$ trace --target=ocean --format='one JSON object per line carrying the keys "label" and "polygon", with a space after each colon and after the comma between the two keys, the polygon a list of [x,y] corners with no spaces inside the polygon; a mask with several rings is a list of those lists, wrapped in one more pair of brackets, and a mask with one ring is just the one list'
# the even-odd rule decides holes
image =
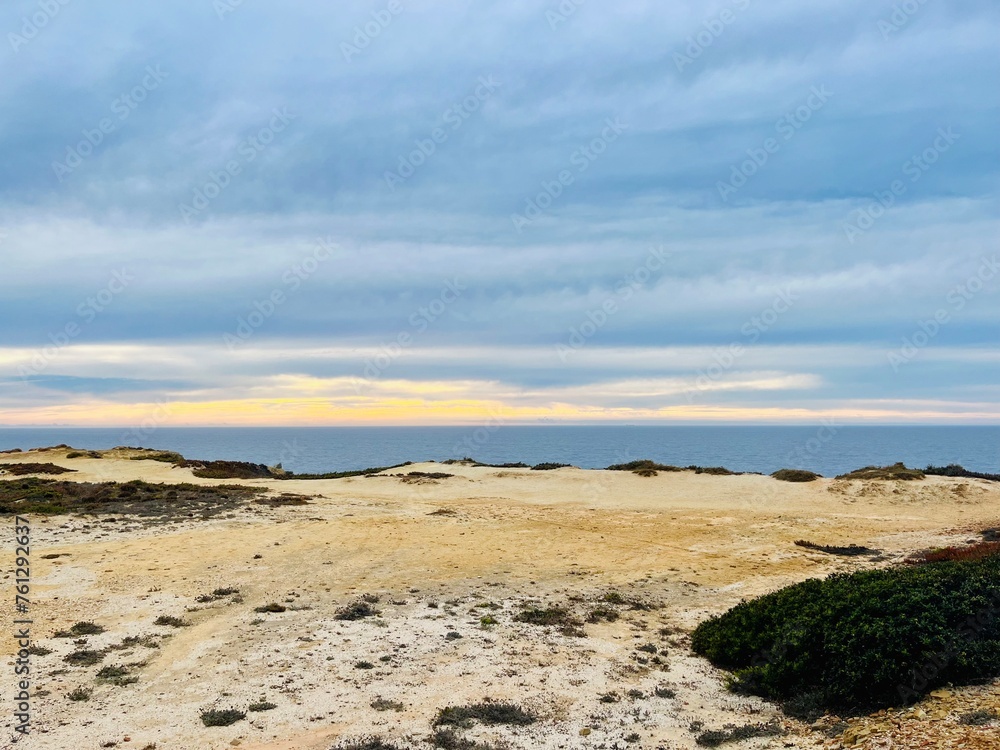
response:
{"label": "ocean", "polygon": [[676,465],[724,466],[732,470],[769,473],[781,468],[800,468],[831,476],[865,466],[902,461],[913,467],[958,463],[974,471],[1000,473],[1000,426],[501,426],[495,424],[477,427],[321,427],[299,428],[156,428],[140,434],[125,429],[95,428],[0,428],[0,450],[67,444],[77,448],[100,449],[129,445],[176,451],[187,457],[208,460],[239,460],[273,465],[281,463],[286,470],[300,473],[358,469],[414,461],[469,457],[488,463],[526,462],[559,462],[590,469],[645,458]]}

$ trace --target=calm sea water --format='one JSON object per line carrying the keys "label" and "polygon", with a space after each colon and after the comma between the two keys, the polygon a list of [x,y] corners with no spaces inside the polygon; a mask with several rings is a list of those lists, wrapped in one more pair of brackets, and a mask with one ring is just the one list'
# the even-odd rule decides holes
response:
{"label": "calm sea water", "polygon": [[834,427],[738,426],[495,426],[478,427],[234,428],[159,428],[140,437],[123,429],[0,428],[0,449],[37,447],[65,443],[79,448],[100,449],[129,445],[176,451],[190,458],[210,460],[241,460],[273,465],[281,462],[285,469],[301,473],[356,469],[429,459],[440,460],[470,456],[489,463],[552,461],[591,469],[642,458],[684,466],[694,464],[769,473],[780,468],[804,468],[829,476],[867,465],[904,461],[907,465],[919,467],[957,463],[975,471],[1000,472],[1000,426],[842,426]]}

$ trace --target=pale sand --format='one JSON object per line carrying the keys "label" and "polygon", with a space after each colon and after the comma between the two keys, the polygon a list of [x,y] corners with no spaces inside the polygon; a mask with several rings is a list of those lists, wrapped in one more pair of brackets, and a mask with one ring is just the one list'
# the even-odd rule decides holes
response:
{"label": "pale sand", "polygon": [[[695,748],[692,720],[713,729],[781,717],[772,705],[725,692],[723,674],[689,652],[685,630],[740,601],[800,580],[889,562],[917,549],[971,539],[979,529],[1000,524],[1000,486],[992,482],[934,477],[915,482],[816,482],[796,485],[754,475],[726,477],[671,472],[647,479],[626,472],[509,470],[423,464],[390,471],[447,471],[456,477],[411,484],[392,477],[307,481],[197,479],[187,470],[152,461],[65,459],[65,450],[0,456],[0,462],[51,461],[80,471],[58,479],[248,484],[317,497],[306,507],[240,509],[230,517],[155,526],[66,517],[35,518],[32,531],[34,641],[55,651],[35,658],[34,736],[17,747],[76,750],[117,742],[119,747],[301,749],[328,748],[342,738],[376,734],[421,746],[437,708],[490,698],[512,698],[543,717],[527,728],[476,728],[467,737],[504,739],[516,748],[623,748],[626,735],[639,733],[638,747]],[[171,634],[161,648],[111,652],[103,664],[145,661],[136,684],[120,687],[95,682],[96,667],[69,667],[61,659],[76,646],[51,634],[80,620],[95,620],[109,631],[89,638],[87,647],[102,649],[129,635]],[[512,621],[524,601],[567,605],[583,615],[609,590],[663,605],[658,610],[629,611],[613,624],[586,624],[583,639]],[[263,697],[279,706],[228,727],[205,729],[198,717],[203,708],[242,707]],[[730,747],[812,747],[837,741],[782,718],[791,735],[736,744]],[[885,550],[883,562],[831,556],[793,546],[796,539],[834,545],[859,544]],[[336,622],[332,613],[363,593],[378,594],[381,618]],[[4,606],[2,648],[9,664],[3,691],[8,708],[12,679],[12,607]],[[239,587],[244,602],[195,603],[195,597],[222,585]],[[13,528],[3,537],[4,579],[12,578]],[[176,629],[152,625],[161,614],[183,616],[192,626]],[[376,712],[369,704],[377,697],[401,701],[405,710]],[[78,685],[95,688],[89,702],[70,702],[65,695]],[[661,666],[635,647],[648,642],[666,650]],[[254,606],[288,600],[285,613],[255,614]],[[673,688],[677,698],[652,697],[657,685]],[[501,624],[483,629],[478,618],[491,613]],[[598,697],[615,690],[622,701],[603,704]],[[500,603],[498,611],[473,608],[484,601]],[[10,711],[5,708],[3,741],[10,735]],[[362,659],[375,663],[374,670],[353,668]]]}

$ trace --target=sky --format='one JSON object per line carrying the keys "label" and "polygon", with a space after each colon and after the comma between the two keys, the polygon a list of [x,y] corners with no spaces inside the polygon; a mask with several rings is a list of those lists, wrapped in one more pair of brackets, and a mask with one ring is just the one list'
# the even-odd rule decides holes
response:
{"label": "sky", "polygon": [[995,1],[748,0],[596,3],[591,0],[380,0],[369,2],[190,0],[153,4],[71,0],[15,1],[0,9],[0,424],[81,426],[628,423],[1000,423],[1000,227],[999,223],[1000,7]]}

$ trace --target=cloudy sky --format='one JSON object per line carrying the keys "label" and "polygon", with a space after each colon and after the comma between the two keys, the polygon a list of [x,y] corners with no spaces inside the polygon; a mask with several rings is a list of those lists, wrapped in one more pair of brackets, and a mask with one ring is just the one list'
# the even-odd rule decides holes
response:
{"label": "cloudy sky", "polygon": [[366,2],[191,0],[152,4],[73,0],[13,1],[0,10],[0,259],[0,424],[175,425],[660,421],[787,422],[1000,422],[998,151],[1000,6],[994,1],[736,0],[685,2],[559,0],[401,0]]}

